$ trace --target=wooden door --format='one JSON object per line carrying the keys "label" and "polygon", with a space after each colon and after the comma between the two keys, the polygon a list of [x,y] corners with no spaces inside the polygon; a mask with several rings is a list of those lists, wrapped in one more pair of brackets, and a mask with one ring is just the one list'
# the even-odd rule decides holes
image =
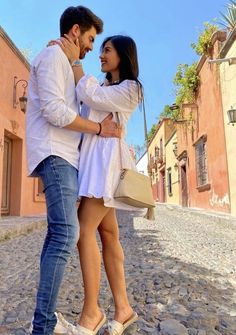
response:
{"label": "wooden door", "polygon": [[187,207],[188,205],[188,195],[187,182],[186,165],[182,165],[184,166],[181,166],[181,188],[182,202],[182,206]]}
{"label": "wooden door", "polygon": [[164,203],[165,201],[165,170],[161,170],[163,171],[160,171],[159,189],[160,192],[159,193],[160,197],[159,195],[159,202]]}
{"label": "wooden door", "polygon": [[12,142],[9,138],[5,137],[4,140],[4,144],[3,165],[3,170],[2,191],[1,213],[3,215],[9,215],[10,213],[10,192],[11,180],[11,176],[12,146]]}

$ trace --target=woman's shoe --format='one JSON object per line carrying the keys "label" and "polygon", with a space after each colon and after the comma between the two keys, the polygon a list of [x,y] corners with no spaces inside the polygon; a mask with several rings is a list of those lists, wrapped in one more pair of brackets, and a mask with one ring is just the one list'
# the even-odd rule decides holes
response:
{"label": "woman's shoe", "polygon": [[129,319],[124,322],[123,324],[115,320],[108,322],[108,329],[106,332],[106,334],[113,335],[120,335],[124,333],[125,329],[126,329],[132,324],[138,320],[138,316],[137,313],[134,312]]}
{"label": "woman's shoe", "polygon": [[79,325],[78,325],[71,327],[70,332],[67,334],[74,335],[96,335],[106,322],[106,317],[104,313],[103,316],[101,320],[99,322],[94,330],[90,330],[86,328]]}

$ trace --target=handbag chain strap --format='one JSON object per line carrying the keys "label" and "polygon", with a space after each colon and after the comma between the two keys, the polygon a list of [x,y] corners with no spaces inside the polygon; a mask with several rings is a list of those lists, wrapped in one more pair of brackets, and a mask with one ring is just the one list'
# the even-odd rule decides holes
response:
{"label": "handbag chain strap", "polygon": [[[124,168],[122,160],[122,153],[121,144],[121,140],[119,137],[119,144],[120,160],[120,164],[121,170],[123,174]],[[119,126],[121,125],[119,116],[118,112],[115,112],[118,126]],[[121,175],[122,178],[122,173]]]}

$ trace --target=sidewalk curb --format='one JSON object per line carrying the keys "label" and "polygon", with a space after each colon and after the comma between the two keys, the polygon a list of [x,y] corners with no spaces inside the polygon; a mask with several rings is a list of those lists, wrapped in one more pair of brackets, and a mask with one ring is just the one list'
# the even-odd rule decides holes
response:
{"label": "sidewalk curb", "polygon": [[30,233],[37,229],[41,229],[45,227],[46,227],[46,220],[45,216],[40,218],[35,218],[29,219],[31,218],[25,218],[25,222],[23,218],[19,219],[15,218],[10,222],[4,219],[0,221],[0,242],[8,240],[21,235],[25,235]]}
{"label": "sidewalk curb", "polygon": [[193,215],[204,217],[213,218],[215,223],[216,222],[220,224],[224,223],[228,223],[236,225],[236,216],[230,215],[232,214],[218,212],[212,211],[212,212],[201,208],[183,207],[179,205],[164,203],[156,203],[156,208],[160,207],[164,207],[169,210],[174,211],[190,213]]}

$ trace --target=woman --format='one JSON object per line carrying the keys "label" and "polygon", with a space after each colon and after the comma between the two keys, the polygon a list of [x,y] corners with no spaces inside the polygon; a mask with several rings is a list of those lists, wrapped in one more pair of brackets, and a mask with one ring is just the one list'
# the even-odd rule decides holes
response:
{"label": "woman", "polygon": [[[135,210],[143,214],[142,210],[117,202],[113,196],[119,181],[122,160],[122,167],[136,170],[135,163],[123,138],[119,139],[111,138],[104,138],[100,136],[85,134],[81,149],[79,169],[79,197],[82,198],[78,213],[80,225],[80,235],[78,247],[84,285],[84,304],[77,329],[79,334],[96,334],[105,322],[105,317],[98,304],[101,269],[101,257],[96,238],[96,233],[98,229],[102,243],[102,254],[106,272],[113,296],[115,305],[115,311],[114,320],[108,324],[107,334],[122,334],[127,327],[139,318],[131,307],[127,296],[124,269],[124,255],[119,239],[119,232],[115,209]],[[66,38],[61,39],[61,46],[71,63],[75,77],[77,97],[79,101],[83,102],[82,109],[89,119],[100,123],[109,113],[113,113],[114,119],[118,121],[124,129],[127,122],[132,113],[142,100],[142,86],[138,79],[138,65],[137,52],[135,43],[130,37],[118,35],[106,38],[101,47],[101,69],[106,75],[105,83],[101,86],[95,77],[84,75],[82,64],[78,59],[79,47],[75,45],[66,34]]]}

